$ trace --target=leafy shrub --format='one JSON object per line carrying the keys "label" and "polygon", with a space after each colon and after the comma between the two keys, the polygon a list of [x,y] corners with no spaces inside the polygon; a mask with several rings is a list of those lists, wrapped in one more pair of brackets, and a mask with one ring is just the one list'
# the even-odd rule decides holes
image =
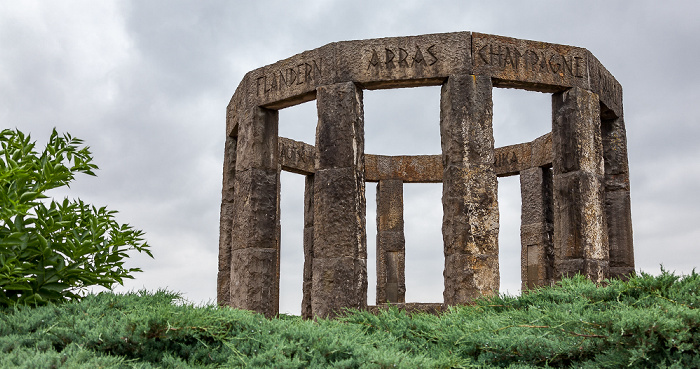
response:
{"label": "leafy shrub", "polygon": [[123,283],[123,278],[134,278],[130,275],[141,270],[137,268],[125,268],[124,261],[130,250],[144,252],[152,257],[148,244],[142,240],[143,232],[128,225],[117,223],[113,216],[117,212],[88,205],[80,200],[46,201],[48,190],[69,185],[78,172],[94,176],[95,165],[88,147],[81,147],[82,141],[67,134],[59,135],[54,129],[45,148],[41,153],[37,153],[29,135],[24,135],[21,131],[5,129],[0,135],[0,306],[19,304],[40,305],[52,301],[78,300],[88,286],[101,286],[110,288],[116,283]]}
{"label": "leafy shrub", "polygon": [[602,288],[582,277],[564,280],[558,286],[539,289],[517,297],[500,296],[476,301],[476,305],[454,307],[438,316],[419,313],[409,314],[394,308],[374,314],[355,310],[336,320],[308,320],[282,315],[272,320],[248,311],[213,306],[196,307],[187,304],[176,294],[167,291],[89,295],[80,302],[31,308],[20,306],[0,312],[0,367],[24,367],[187,368],[468,368],[695,368],[700,367],[700,312],[697,307],[700,274],[679,277],[664,271],[657,277],[641,274],[626,282],[614,280]]}

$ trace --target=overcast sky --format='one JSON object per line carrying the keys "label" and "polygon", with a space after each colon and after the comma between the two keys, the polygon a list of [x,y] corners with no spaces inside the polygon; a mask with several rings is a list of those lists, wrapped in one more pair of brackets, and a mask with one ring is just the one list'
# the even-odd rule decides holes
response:
{"label": "overcast sky", "polygon": [[[0,0],[0,128],[19,128],[43,145],[53,127],[86,140],[100,168],[96,177],[79,176],[69,191],[57,191],[53,195],[74,197],[119,211],[118,220],[145,231],[155,259],[135,255],[128,263],[145,270],[118,290],[166,288],[177,291],[193,302],[214,302],[216,294],[218,231],[226,107],[241,78],[248,71],[335,41],[460,31],[472,31],[584,47],[593,53],[623,86],[630,164],[636,269],[655,274],[663,267],[685,274],[700,264],[700,145],[700,21],[700,5],[694,1],[487,1],[361,1],[60,1]],[[439,87],[365,92],[366,153],[378,154],[439,154]],[[407,301],[442,302],[441,184],[409,184],[404,192],[407,250]],[[545,93],[495,89],[494,94],[494,132],[497,146],[529,141],[551,130],[551,98]],[[301,301],[303,176],[282,174],[282,282],[281,311],[299,314]],[[520,205],[518,177],[499,179],[501,271],[501,291],[519,293],[520,246],[519,241]],[[315,102],[280,111],[280,135],[312,143],[316,123]],[[374,303],[375,185],[367,184],[369,303]]]}

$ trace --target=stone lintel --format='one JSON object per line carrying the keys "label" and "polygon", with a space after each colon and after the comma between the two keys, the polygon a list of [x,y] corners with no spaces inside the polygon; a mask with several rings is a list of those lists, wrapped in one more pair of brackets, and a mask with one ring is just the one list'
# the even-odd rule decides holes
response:
{"label": "stone lintel", "polygon": [[279,157],[282,170],[304,175],[312,175],[315,171],[315,146],[300,141],[296,141],[288,138],[280,137],[279,140]]}
{"label": "stone lintel", "polygon": [[457,32],[454,33],[431,34],[416,36],[381,38],[377,39],[337,42],[337,58],[337,81],[354,81],[370,89],[423,86],[430,85],[441,85],[450,74],[471,74],[471,32]]}
{"label": "stone lintel", "polygon": [[590,51],[586,51],[587,56],[590,80],[590,85],[588,89],[598,95],[601,103],[601,117],[604,119],[611,119],[623,117],[622,86],[615,78]]}
{"label": "stone lintel", "polygon": [[440,155],[393,156],[375,155],[365,155],[365,179],[369,182],[378,182],[382,180],[397,179],[407,183],[438,183],[442,182],[442,173],[443,169]]}
{"label": "stone lintel", "polygon": [[474,74],[491,76],[494,80],[494,87],[510,87],[545,92],[558,92],[570,87],[588,88],[588,81],[587,54],[585,49],[577,47],[484,34],[473,32],[472,37],[472,58],[474,65]]}

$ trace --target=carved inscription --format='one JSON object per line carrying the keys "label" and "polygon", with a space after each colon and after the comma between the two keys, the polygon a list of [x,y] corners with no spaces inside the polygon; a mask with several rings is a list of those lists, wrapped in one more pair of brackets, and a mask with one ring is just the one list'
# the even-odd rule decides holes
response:
{"label": "carved inscription", "polygon": [[552,49],[539,49],[519,48],[511,45],[489,42],[482,45],[476,45],[474,60],[477,65],[485,65],[502,69],[509,68],[517,72],[533,72],[537,73],[544,72],[555,74],[562,76],[571,76],[583,79],[585,70],[585,61],[584,57],[576,55],[564,55]]}
{"label": "carved inscription", "polygon": [[495,167],[502,167],[514,164],[518,162],[518,159],[515,152],[511,151],[509,152],[497,152],[495,156]]}
{"label": "carved inscription", "polygon": [[434,44],[427,47],[422,47],[419,45],[415,45],[415,48],[387,47],[380,49],[372,49],[370,58],[367,65],[367,69],[376,69],[381,68],[391,70],[397,68],[414,68],[431,66],[438,62],[439,58],[436,54],[436,45]]}
{"label": "carved inscription", "polygon": [[301,62],[295,65],[279,69],[273,69],[256,78],[256,84],[257,96],[266,94],[284,89],[291,88],[296,85],[302,85],[319,80],[322,75],[322,68],[321,70],[322,61],[311,60],[309,61]]}

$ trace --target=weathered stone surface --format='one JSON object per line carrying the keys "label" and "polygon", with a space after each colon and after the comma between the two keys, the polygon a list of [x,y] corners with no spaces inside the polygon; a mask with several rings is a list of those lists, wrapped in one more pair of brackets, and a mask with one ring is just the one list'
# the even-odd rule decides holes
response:
{"label": "weathered stone surface", "polygon": [[279,146],[279,158],[282,171],[283,170],[304,175],[309,175],[314,173],[315,169],[315,147],[306,143],[289,139],[288,138],[280,137],[278,142]]}
{"label": "weathered stone surface", "polygon": [[403,207],[403,182],[399,180],[383,180],[378,183],[376,196],[377,208],[377,240],[376,244],[377,250],[377,287],[376,298],[378,303],[393,302],[405,302],[405,249]]}
{"label": "weathered stone surface", "polygon": [[257,69],[246,74],[242,82],[245,86],[248,101],[253,102],[257,105],[273,109],[278,109],[313,100],[317,87],[333,83],[336,75],[335,60],[336,44],[329,44],[319,48],[301,53],[267,66]]}
{"label": "weathered stone surface", "polygon": [[220,215],[220,226],[219,245],[218,262],[217,285],[217,303],[222,306],[227,306],[230,302],[230,282],[231,260],[232,245],[231,241],[232,235],[232,226],[235,209],[233,203],[222,202],[221,206]]}
{"label": "weathered stone surface", "polygon": [[237,150],[236,159],[236,172],[254,168],[277,169],[278,163],[278,111],[266,109],[265,108],[251,108],[249,119],[240,122],[238,130]]}
{"label": "weathered stone surface", "polygon": [[222,187],[222,202],[232,203],[234,198],[234,181],[236,165],[236,154],[237,137],[227,137],[225,142]]}
{"label": "weathered stone surface", "polygon": [[304,253],[303,280],[302,316],[305,320],[312,318],[311,296],[313,283],[313,262],[314,256],[313,252],[314,230],[314,213],[313,209],[314,191],[314,175],[308,175],[305,179],[304,206],[304,234],[303,243]]}
{"label": "weathered stone surface", "polygon": [[231,298],[230,303],[233,308],[252,310],[263,314],[267,317],[272,317],[278,314],[278,306],[275,302],[275,293],[278,289],[279,283],[276,270],[277,260],[277,249],[247,248],[233,251],[231,261]]}
{"label": "weathered stone surface", "polygon": [[443,294],[444,304],[451,305],[467,304],[476,298],[482,295],[493,295],[497,293],[499,284],[498,254],[483,254],[479,255],[457,254],[446,254],[444,275],[445,279],[445,289]]}
{"label": "weathered stone surface", "polygon": [[604,211],[604,196],[600,177],[586,172],[578,171],[561,175],[554,175],[554,233],[555,255],[558,259],[583,259],[608,260],[608,237],[606,219]]}
{"label": "weathered stone surface", "polygon": [[603,157],[599,103],[596,95],[581,89],[573,88],[566,91],[552,95],[553,122],[552,134],[554,158],[553,166],[555,174],[572,172],[580,170],[599,175],[604,175]]}
{"label": "weathered stone surface", "polygon": [[612,75],[600,62],[593,54],[587,51],[587,57],[589,69],[590,83],[589,89],[598,95],[603,106],[601,113],[602,119],[610,119],[623,116],[622,93],[622,87]]}
{"label": "weathered stone surface", "polygon": [[241,172],[237,172],[235,179],[235,194],[231,249],[256,248],[276,248],[277,242],[276,238],[278,217],[277,212],[277,194],[278,174],[276,170],[251,169]]}
{"label": "weathered stone surface", "polygon": [[521,220],[521,287],[523,291],[534,287],[551,284],[554,271],[553,224],[552,193],[552,170],[545,168],[538,167],[520,171],[521,197],[522,201]]}
{"label": "weathered stone surface", "polygon": [[584,275],[593,281],[598,283],[601,282],[608,277],[609,271],[609,266],[607,261],[597,260],[575,259],[567,259],[565,260],[555,260],[555,278],[559,280],[566,277],[572,277],[578,273]]}
{"label": "weathered stone surface", "polygon": [[634,258],[632,225],[630,209],[630,195],[628,191],[614,191],[605,193],[605,208],[607,219],[608,229],[610,264],[611,268],[621,268],[627,271],[631,270],[633,273],[635,267]]}
{"label": "weathered stone surface", "polygon": [[368,40],[341,42],[337,43],[337,68],[339,81],[356,81],[368,89],[406,87],[432,85],[440,85],[450,74],[471,74],[471,63],[470,54],[471,34],[467,32],[432,34],[419,36],[384,38]]}
{"label": "weathered stone surface", "polygon": [[403,182],[400,180],[383,180],[378,183],[377,188],[376,200],[377,204],[377,223],[378,231],[403,231]]}
{"label": "weathered stone surface", "polygon": [[452,166],[481,165],[494,166],[494,145],[492,121],[492,87],[490,78],[482,76],[464,75],[450,77],[442,87],[440,109],[440,127],[443,164],[445,168]]}
{"label": "weathered stone surface", "polygon": [[444,272],[445,282],[444,302],[448,304],[465,303],[480,293],[488,294],[498,290],[498,212],[496,175],[494,169],[494,156],[492,120],[491,80],[487,77],[477,76],[451,76],[442,87],[440,121],[443,167],[443,236],[446,268]]}
{"label": "weathered stone surface", "polygon": [[442,173],[443,169],[440,155],[395,156],[371,155],[365,155],[365,178],[367,182],[378,182],[382,180],[398,179],[406,183],[438,183],[442,182]]}
{"label": "weathered stone surface", "polygon": [[361,257],[367,253],[361,250],[360,239],[365,227],[364,220],[365,207],[364,200],[364,188],[359,181],[353,168],[324,169],[315,173],[314,194],[314,257],[327,258],[346,256],[351,257]]}
{"label": "weathered stone surface", "polygon": [[537,138],[530,143],[532,152],[531,155],[531,161],[530,166],[521,169],[527,169],[535,167],[551,167],[553,160],[552,140],[552,136],[551,132]]}
{"label": "weathered stone surface", "polygon": [[317,97],[318,116],[319,120],[316,132],[316,169],[323,169],[352,167],[364,170],[364,120],[363,115],[362,92],[357,86],[349,82],[319,87]]}
{"label": "weathered stone surface", "polygon": [[559,276],[571,273],[570,266],[579,264],[564,263],[568,260],[582,260],[580,272],[595,280],[602,276],[607,279],[609,254],[608,231],[605,211],[603,151],[600,124],[599,102],[595,93],[576,88],[553,95],[553,145],[554,160],[553,164],[554,178],[554,226],[555,268],[565,268],[556,270],[555,274]]}
{"label": "weathered stone surface", "polygon": [[342,312],[344,308],[364,309],[367,305],[366,300],[367,295],[366,260],[349,257],[327,258],[319,258],[315,257],[313,264],[312,310],[315,317],[333,317]]}
{"label": "weathered stone surface", "polygon": [[494,77],[494,85],[500,87],[514,87],[545,92],[555,92],[574,86],[586,88],[588,84],[587,54],[585,49],[563,45],[552,44],[477,33],[472,33],[472,58],[474,65],[474,74]]}

